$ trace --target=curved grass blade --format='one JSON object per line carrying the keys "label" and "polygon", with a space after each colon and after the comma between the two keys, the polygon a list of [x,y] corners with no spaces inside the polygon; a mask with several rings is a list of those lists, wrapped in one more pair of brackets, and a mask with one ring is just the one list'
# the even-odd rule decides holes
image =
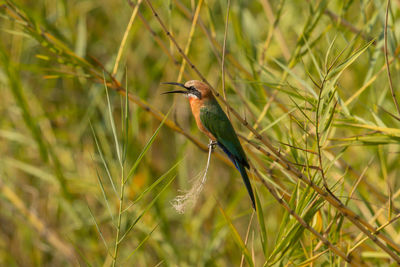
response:
{"label": "curved grass blade", "polygon": [[119,239],[118,244],[122,242],[130,232],[133,228],[140,220],[147,211],[153,206],[160,196],[165,190],[172,182],[175,178],[177,176],[173,176],[168,182],[160,191],[154,198],[150,203],[150,204],[146,206],[146,207],[142,212],[131,224],[121,238]]}
{"label": "curved grass blade", "polygon": [[115,143],[116,150],[119,162],[122,167],[122,158],[120,150],[120,146],[118,141],[118,137],[116,131],[115,122],[112,113],[112,109],[109,97],[107,84],[106,83],[106,79],[103,73],[103,78],[106,94],[108,108],[108,112],[110,121],[110,124],[112,128],[112,131]]}
{"label": "curved grass blade", "polygon": [[146,144],[142,151],[128,173],[124,182],[124,183],[132,176],[139,164],[142,159],[154,141],[159,132],[161,128],[164,124],[173,107],[172,105],[170,109],[168,112],[164,117],[164,118],[154,133]]}
{"label": "curved grass blade", "polygon": [[251,255],[246,246],[232,222],[228,215],[225,212],[221,206],[219,202],[217,202],[220,211],[223,215],[229,227],[234,238],[235,243],[239,246],[241,250],[244,255],[246,260],[249,265],[249,266],[254,267],[254,263],[252,259]]}
{"label": "curved grass blade", "polygon": [[107,163],[105,159],[98,140],[97,136],[91,123],[92,122],[89,122],[93,136],[94,138],[98,153],[99,153],[101,160],[105,169],[110,182],[114,191],[116,195],[117,197],[118,195],[113,179],[111,174]]}
{"label": "curved grass blade", "polygon": [[267,257],[268,252],[268,248],[267,246],[268,242],[267,235],[267,231],[265,226],[264,215],[262,210],[262,206],[258,195],[256,191],[255,193],[256,201],[256,211],[259,224],[260,228],[260,234],[261,242],[263,250],[264,256]]}
{"label": "curved grass blade", "polygon": [[129,255],[125,260],[126,261],[133,255],[134,255],[137,250],[150,238],[152,234],[156,229],[158,227],[158,223],[145,237],[133,251]]}
{"label": "curved grass blade", "polygon": [[134,205],[142,199],[148,192],[152,190],[161,182],[165,179],[168,175],[173,170],[180,164],[182,160],[180,160],[174,165],[165,173],[158,178],[155,182],[144,190],[129,206],[122,211],[122,213],[126,212],[128,210]]}

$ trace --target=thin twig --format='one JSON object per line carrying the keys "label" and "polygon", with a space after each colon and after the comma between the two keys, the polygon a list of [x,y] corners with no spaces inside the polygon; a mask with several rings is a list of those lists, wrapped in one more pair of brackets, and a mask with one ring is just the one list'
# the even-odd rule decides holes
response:
{"label": "thin twig", "polygon": [[[371,222],[378,220],[380,215],[384,212],[385,208],[389,203],[388,202],[390,201],[386,201],[382,207],[378,210],[374,211],[373,215],[375,215],[370,219],[370,223]],[[362,239],[362,234],[360,233],[354,240],[355,243],[359,243],[357,242]],[[393,196],[394,200],[395,199],[399,196],[400,196],[400,188]],[[382,228],[380,227],[375,230],[375,233],[380,232],[377,230]],[[386,224],[381,224],[384,225]]]}
{"label": "thin twig", "polygon": [[379,108],[382,109],[382,110],[393,118],[397,120],[398,121],[400,121],[400,117],[395,115],[388,111],[384,108],[382,106],[378,105]]}
{"label": "thin twig", "polygon": [[[251,225],[255,214],[255,211],[253,210],[251,215],[245,237],[244,244],[247,246],[250,230]],[[245,255],[246,254],[242,253],[240,267],[242,267],[244,263],[244,259]]]}
{"label": "thin twig", "polygon": [[393,56],[389,61],[388,63],[381,67],[381,69],[373,76],[366,82],[364,84],[361,88],[356,91],[356,93],[355,93],[344,102],[345,106],[347,106],[353,101],[370,86],[387,67],[386,65],[389,64],[389,65],[393,63],[396,59],[398,55],[400,52],[400,45],[398,45]]}
{"label": "thin twig", "polygon": [[327,73],[324,78],[321,85],[319,87],[319,91],[317,105],[315,113],[315,125],[316,123],[315,129],[315,133],[317,145],[317,150],[318,160],[320,168],[320,171],[324,186],[327,191],[328,192],[333,196],[334,196],[332,192],[330,190],[326,179],[325,174],[323,167],[322,156],[320,140],[319,124],[320,122],[319,114],[320,110],[320,105],[322,98],[321,98],[324,87],[326,80]]}
{"label": "thin twig", "polygon": [[[225,62],[226,44],[229,21],[230,4],[230,0],[228,0],[227,6],[225,26],[224,36],[222,52],[221,70],[222,78],[222,83],[223,97],[226,102],[226,97],[225,78]],[[227,108],[227,109],[227,114],[230,119],[229,108]]]}
{"label": "thin twig", "polygon": [[388,56],[387,39],[387,33],[388,19],[390,4],[390,0],[388,0],[387,3],[387,5],[385,17],[384,38],[384,48],[385,60],[390,89],[392,97],[398,113],[400,116],[400,109],[393,86],[392,81]]}
{"label": "thin twig", "polygon": [[[188,55],[190,47],[193,37],[198,19],[203,0],[199,0],[199,1],[196,8],[192,23],[188,39],[186,45],[185,50],[185,54]],[[184,71],[185,70],[186,62],[185,60],[182,60],[181,67],[179,71],[179,76],[178,74],[177,82],[181,82]]]}
{"label": "thin twig", "polygon": [[369,161],[367,165],[364,169],[361,174],[356,181],[353,186],[351,190],[349,195],[349,199],[351,199],[352,198],[355,191],[357,187],[361,181],[363,179],[366,172],[372,163],[374,158],[373,156]]}
{"label": "thin twig", "polygon": [[268,0],[262,0],[261,3],[266,14],[268,21],[271,25],[269,31],[268,36],[262,51],[261,62],[263,64],[265,59],[266,49],[267,49],[272,36],[272,33],[275,32],[276,38],[279,43],[283,56],[285,60],[289,60],[291,55],[290,56],[290,51],[284,38],[282,33],[278,27],[279,24],[276,17],[275,16],[270,4]]}
{"label": "thin twig", "polygon": [[278,142],[281,144],[285,146],[286,146],[296,149],[301,150],[305,152],[317,155],[318,153],[309,149],[306,149],[292,145],[287,143],[282,142]]}
{"label": "thin twig", "polygon": [[138,0],[138,2],[136,6],[134,8],[129,22],[126,29],[122,40],[119,48],[115,63],[112,73],[112,75],[115,75],[117,73],[120,60],[121,60],[122,54],[124,48],[131,28],[133,24],[135,18],[137,14],[139,7],[142,2],[142,0]]}
{"label": "thin twig", "polygon": [[[363,39],[369,42],[373,40],[374,38],[371,37],[366,35],[365,33],[357,28],[344,18],[340,17],[330,10],[328,9],[327,9],[323,12],[327,15],[333,20],[338,23],[343,27],[347,28],[348,29],[352,32],[356,34],[361,36]],[[377,44],[376,39],[373,43],[373,45],[376,45]]]}
{"label": "thin twig", "polygon": [[[204,24],[200,16],[197,23],[205,35],[210,42],[210,46],[214,54],[220,65],[222,65],[222,60],[218,53],[223,50],[217,41],[208,30]],[[226,67],[229,66],[234,66],[238,70],[243,73],[248,77],[252,77],[250,75],[240,63],[236,61],[234,57],[228,52],[230,51],[225,51],[225,61],[229,61],[230,64],[228,65],[225,64],[225,71],[229,78],[231,84],[235,85],[235,80],[233,76]],[[243,93],[234,86],[230,87],[232,88],[245,106],[249,114],[254,118],[256,118],[256,116],[250,107],[249,103],[246,100],[243,95]],[[174,0],[177,6],[188,19],[191,18],[191,12],[178,0]]]}
{"label": "thin twig", "polygon": [[[389,220],[378,228],[376,230],[374,234],[376,234],[383,229],[394,222],[400,218],[400,213],[398,214],[390,220]],[[350,249],[348,253],[350,253],[360,246],[362,244],[369,239],[368,237],[364,237],[363,239],[359,241],[355,246]]]}

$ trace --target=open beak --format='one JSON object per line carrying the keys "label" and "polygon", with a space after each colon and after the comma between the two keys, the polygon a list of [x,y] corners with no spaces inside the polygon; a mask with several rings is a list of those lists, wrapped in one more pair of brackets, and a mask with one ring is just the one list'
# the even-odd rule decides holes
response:
{"label": "open beak", "polygon": [[177,90],[173,91],[170,91],[162,93],[163,94],[171,94],[176,93],[185,94],[189,93],[187,91]]}
{"label": "open beak", "polygon": [[189,88],[185,87],[184,84],[172,82],[166,82],[161,84],[166,84],[179,86],[184,88],[188,91],[178,90],[170,91],[162,93],[163,94],[170,94],[174,93],[187,94],[189,93]]}

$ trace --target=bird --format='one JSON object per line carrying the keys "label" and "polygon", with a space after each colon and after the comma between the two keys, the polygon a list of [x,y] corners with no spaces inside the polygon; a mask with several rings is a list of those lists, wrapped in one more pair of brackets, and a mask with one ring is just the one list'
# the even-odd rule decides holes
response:
{"label": "bird", "polygon": [[214,96],[209,85],[201,81],[195,80],[190,80],[183,84],[175,82],[165,82],[164,84],[179,86],[186,90],[177,90],[165,92],[162,94],[183,94],[188,98],[193,116],[200,131],[201,131],[212,141],[211,145],[218,145],[228,157],[240,173],[250,197],[253,209],[256,209],[254,193],[246,170],[250,168],[248,160],[235,131],[230,121]]}

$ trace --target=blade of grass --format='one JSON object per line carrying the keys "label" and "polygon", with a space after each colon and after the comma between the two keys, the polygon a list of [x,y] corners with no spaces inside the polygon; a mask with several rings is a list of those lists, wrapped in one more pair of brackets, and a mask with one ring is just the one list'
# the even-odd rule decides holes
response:
{"label": "blade of grass", "polygon": [[159,132],[161,128],[164,124],[173,107],[174,106],[172,106],[167,113],[154,133],[148,141],[141,152],[133,165],[129,171],[126,179],[125,182],[133,175],[140,162],[146,153],[153,143]]}
{"label": "blade of grass", "polygon": [[93,220],[96,227],[96,229],[100,236],[106,249],[107,253],[111,255],[111,253],[108,246],[106,241],[100,228],[91,210],[89,205],[87,204],[88,209],[91,216]]}
{"label": "blade of grass", "polygon": [[111,219],[112,219],[113,225],[114,223],[114,217],[112,212],[110,208],[109,202],[107,196],[107,194],[105,192],[104,187],[97,169],[96,168],[97,179],[101,189],[103,197],[105,201],[107,208],[108,211]]}
{"label": "blade of grass", "polygon": [[121,243],[131,231],[134,227],[140,220],[144,215],[156,202],[160,196],[165,190],[172,182],[176,177],[177,176],[173,176],[154,198],[153,199],[145,208],[140,214],[129,226],[125,232],[119,240],[118,243]]}
{"label": "blade of grass", "polygon": [[103,165],[105,169],[111,185],[112,185],[113,190],[116,195],[117,197],[118,195],[117,190],[115,185],[111,174],[108,166],[107,161],[106,161],[101,148],[96,134],[91,122],[89,122],[94,140],[95,140],[96,147],[101,159]]}
{"label": "blade of grass", "polygon": [[126,262],[128,259],[136,253],[138,249],[140,249],[143,244],[150,238],[152,234],[156,229],[158,227],[158,223],[145,237],[138,245],[127,257],[124,261]]}
{"label": "blade of grass", "polygon": [[112,108],[108,92],[108,86],[107,86],[105,77],[103,77],[104,84],[106,93],[106,96],[108,108],[108,113],[112,130],[113,135],[115,143],[115,146],[119,162],[122,167],[123,164],[120,150],[120,146],[118,141],[118,137],[116,131],[115,124],[112,112]]}
{"label": "blade of grass", "polygon": [[221,205],[217,200],[218,206],[220,211],[224,217],[230,229],[236,243],[239,247],[240,248],[242,253],[243,253],[248,264],[253,267],[254,265],[254,263],[250,254],[250,253],[247,248],[239,234],[228,215],[226,214]]}
{"label": "blade of grass", "polygon": [[123,38],[120,44],[116,59],[113,69],[112,74],[113,75],[117,74],[119,63],[121,59],[124,48],[126,44],[127,39],[132,26],[139,9],[140,5],[142,2],[142,0],[138,0],[138,1],[134,8],[133,9],[132,14],[129,21],[123,36]]}
{"label": "blade of grass", "polygon": [[133,206],[141,200],[147,193],[151,191],[161,182],[179,165],[182,161],[182,159],[175,164],[166,172],[162,175],[153,183],[142,192],[129,206],[122,211],[123,213],[127,211]]}
{"label": "blade of grass", "polygon": [[263,210],[262,212],[262,207],[257,191],[255,192],[256,202],[256,211],[260,229],[260,233],[261,241],[262,246],[264,255],[266,258],[268,255],[268,241],[267,230],[265,226],[264,215]]}

